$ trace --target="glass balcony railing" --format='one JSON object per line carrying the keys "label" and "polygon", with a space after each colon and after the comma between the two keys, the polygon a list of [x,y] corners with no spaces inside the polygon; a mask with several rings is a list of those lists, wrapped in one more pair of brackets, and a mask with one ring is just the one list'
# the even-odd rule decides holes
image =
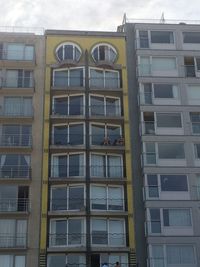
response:
{"label": "glass balcony railing", "polygon": [[15,109],[16,108],[12,107],[1,109],[0,110],[0,116],[3,117],[33,117],[34,113],[33,107],[31,106],[30,105],[28,109],[26,109],[22,106],[19,107]]}
{"label": "glass balcony railing", "polygon": [[86,234],[78,233],[72,233],[68,234],[66,233],[63,233],[59,234],[49,234],[49,245],[50,247],[65,246],[84,246],[86,242]]}
{"label": "glass balcony railing", "polygon": [[27,247],[27,234],[16,234],[16,235],[8,233],[0,233],[0,248],[23,248],[23,249]]}
{"label": "glass balcony railing", "polygon": [[200,122],[191,122],[192,129],[192,133],[198,135],[200,134]]}
{"label": "glass balcony railing", "polygon": [[146,234],[148,235],[161,234],[161,221],[157,220],[153,220],[151,221],[147,221],[145,222],[146,226]]}
{"label": "glass balcony railing", "polygon": [[85,174],[85,165],[70,165],[70,166],[63,164],[52,164],[51,167],[51,178],[58,178],[63,179],[71,177],[83,177]]}
{"label": "glass balcony railing", "polygon": [[23,165],[8,165],[0,168],[0,179],[7,178],[31,178],[31,168],[29,166]]}
{"label": "glass balcony railing", "polygon": [[29,199],[25,198],[9,198],[7,199],[0,199],[0,212],[7,212],[5,213],[14,212],[29,212],[30,210],[30,206]]}
{"label": "glass balcony railing", "polygon": [[184,67],[185,73],[185,77],[196,77],[196,74],[195,65],[185,65]]}
{"label": "glass balcony railing", "polygon": [[146,121],[141,123],[142,125],[142,133],[146,135],[154,135],[155,133],[155,125],[154,121]]}
{"label": "glass balcony railing", "polygon": [[103,105],[98,104],[100,105],[90,105],[90,115],[93,116],[101,116],[110,117],[108,116],[113,117],[118,117],[122,116],[121,106],[119,105],[114,105],[116,104],[106,106],[106,107]]}
{"label": "glass balcony railing", "polygon": [[32,136],[28,134],[2,134],[0,137],[0,147],[31,147],[32,145]]}
{"label": "glass balcony railing", "polygon": [[120,247],[125,247],[126,245],[126,234],[120,233],[108,233],[105,231],[92,231],[91,236],[91,243],[93,246],[104,245],[102,246]]}
{"label": "glass balcony railing", "polygon": [[84,143],[85,135],[81,134],[72,134],[68,135],[64,134],[54,134],[52,137],[51,143],[52,145],[61,146],[70,146],[83,145]]}
{"label": "glass balcony railing", "polygon": [[90,166],[91,177],[104,178],[123,178],[124,176],[124,167],[116,164],[116,165],[105,166],[100,164],[98,165],[94,165]]}
{"label": "glass balcony railing", "polygon": [[34,86],[34,79],[30,77],[19,77],[17,78],[6,78],[1,80],[1,87],[10,88],[33,88]]}
{"label": "glass balcony railing", "polygon": [[106,146],[124,146],[125,144],[125,142],[123,136],[116,134],[105,136],[101,134],[94,134],[90,135],[90,141],[91,145]]}

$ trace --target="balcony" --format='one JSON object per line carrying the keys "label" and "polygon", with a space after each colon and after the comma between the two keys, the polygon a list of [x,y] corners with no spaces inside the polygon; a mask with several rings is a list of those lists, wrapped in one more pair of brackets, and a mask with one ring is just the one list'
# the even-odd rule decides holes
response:
{"label": "balcony", "polygon": [[24,147],[31,148],[32,146],[32,136],[29,134],[2,134],[0,137],[0,147]]}
{"label": "balcony", "polygon": [[165,68],[158,70],[160,69],[154,69],[156,68],[152,65],[154,64],[138,64],[137,67],[137,76],[140,77],[148,77],[152,76],[157,77],[177,77],[179,76],[178,69],[177,67],[173,69],[172,68],[168,68],[164,69]]}
{"label": "balcony", "polygon": [[111,165],[107,166],[99,164],[100,165],[91,165],[90,168],[90,173],[92,178],[100,178],[113,179],[118,178],[116,179],[124,178],[124,166],[122,165]]}
{"label": "balcony", "polygon": [[16,118],[20,117],[25,118],[32,118],[34,113],[33,111],[34,111],[32,106],[29,107],[28,110],[25,110],[23,106],[20,106],[20,108],[16,109],[15,108],[3,109],[0,108],[0,117],[5,118]]}
{"label": "balcony", "polygon": [[185,65],[184,67],[185,73],[185,77],[200,77],[196,72],[195,65]]}
{"label": "balcony", "polygon": [[60,179],[75,178],[83,178],[85,175],[85,165],[71,165],[69,166],[65,164],[51,164],[51,179]]}
{"label": "balcony", "polygon": [[64,103],[54,103],[52,106],[52,110],[51,115],[54,117],[78,116],[84,116],[84,114],[85,106],[80,104],[81,105],[76,105]]}
{"label": "balcony", "polygon": [[125,200],[122,198],[112,198],[108,197],[110,198],[91,198],[90,200],[91,206],[91,210],[96,211],[111,211],[115,212],[124,211],[124,204]]}
{"label": "balcony", "polygon": [[[119,247],[126,247],[126,234],[120,233],[109,233],[105,231],[95,231],[93,230],[91,234],[91,245],[94,246],[102,246]],[[112,231],[112,229],[109,230]]]}
{"label": "balcony", "polygon": [[196,135],[200,135],[200,122],[191,122],[192,134]]}
{"label": "balcony", "polygon": [[85,135],[81,134],[69,134],[71,135],[63,134],[53,134],[51,142],[52,147],[53,146],[60,147],[64,147],[69,146],[67,147],[74,146],[79,146],[84,145]]}
{"label": "balcony", "polygon": [[117,104],[103,106],[105,105],[101,104],[97,105],[90,105],[89,108],[90,112],[90,116],[95,117],[106,117],[117,118],[122,116],[121,105]]}
{"label": "balcony", "polygon": [[91,146],[97,146],[98,148],[105,149],[115,149],[122,150],[124,149],[125,141],[123,137],[123,136],[115,134],[111,134],[107,136],[105,136],[101,134],[94,134],[90,135],[90,142]]}
{"label": "balcony", "polygon": [[34,79],[32,77],[28,77],[20,76],[17,78],[9,78],[11,77],[6,78],[2,78],[0,81],[0,87],[5,88],[27,88],[25,89],[32,88],[30,89],[34,88]]}
{"label": "balcony", "polygon": [[27,248],[27,234],[8,234],[4,234],[0,233],[0,248],[5,248],[3,249],[12,248],[19,249],[23,249]]}
{"label": "balcony", "polygon": [[29,199],[25,198],[10,198],[8,199],[0,199],[0,213],[14,213],[18,212],[23,213],[28,213],[30,210],[30,206]]}
{"label": "balcony", "polygon": [[0,179],[5,179],[9,178],[10,179],[14,179],[18,178],[25,179],[25,178],[27,179],[31,178],[31,168],[28,166],[24,165],[18,166],[20,165],[8,165],[0,168]]}

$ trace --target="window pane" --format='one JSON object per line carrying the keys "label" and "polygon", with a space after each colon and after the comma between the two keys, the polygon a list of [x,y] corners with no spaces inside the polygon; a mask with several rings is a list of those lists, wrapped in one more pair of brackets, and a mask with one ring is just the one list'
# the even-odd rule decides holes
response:
{"label": "window pane", "polygon": [[159,158],[162,159],[183,159],[185,158],[184,145],[185,144],[179,143],[159,143],[158,146],[158,150]]}
{"label": "window pane", "polygon": [[160,214],[160,210],[158,209],[150,209],[150,213],[151,223],[150,221],[151,225],[150,224],[151,228],[151,230],[150,228],[151,233],[161,233],[161,227]]}
{"label": "window pane", "polygon": [[125,245],[125,241],[124,228],[124,221],[120,220],[109,220],[109,240],[110,244],[116,246],[120,246]]}
{"label": "window pane", "polygon": [[153,258],[152,259],[152,263],[154,267],[163,267],[165,266],[165,262],[164,255],[163,246],[161,245],[153,245],[152,248],[152,254]]}
{"label": "window pane", "polygon": [[154,43],[174,43],[173,32],[163,31],[151,31],[151,42]]}
{"label": "window pane", "polygon": [[196,43],[200,43],[200,32],[183,32],[183,39],[184,43],[191,43],[195,44]]}
{"label": "window pane", "polygon": [[72,95],[74,96],[69,96],[69,115],[83,115],[83,109],[84,111],[83,102],[83,98],[82,94],[81,96]]}
{"label": "window pane", "polygon": [[70,81],[70,86],[76,87],[80,87],[78,86],[82,87],[83,85],[83,69],[79,68],[80,69],[70,69],[70,78],[69,83]]}
{"label": "window pane", "polygon": [[120,116],[121,114],[120,100],[119,99],[111,98],[106,97],[106,115],[109,116]]}
{"label": "window pane", "polygon": [[65,98],[54,98],[53,107],[52,109],[52,113],[56,115],[68,115],[68,99],[67,97]]}
{"label": "window pane", "polygon": [[13,267],[13,255],[0,255],[0,267]]}
{"label": "window pane", "polygon": [[158,185],[157,175],[152,175],[154,174],[150,175],[151,174],[147,175],[148,192],[149,197],[157,197],[159,196]]}
{"label": "window pane", "polygon": [[69,176],[83,176],[84,172],[84,168],[83,163],[84,158],[83,154],[72,154],[70,155],[69,156]]}
{"label": "window pane", "polygon": [[198,85],[188,85],[187,91],[189,99],[194,100],[200,99],[200,86]]}
{"label": "window pane", "polygon": [[106,193],[106,188],[102,186],[92,186],[91,191],[92,189],[91,193],[92,203],[92,209],[105,210],[107,209],[106,202],[107,204]]}
{"label": "window pane", "polygon": [[107,221],[102,219],[92,219],[92,244],[107,244],[108,242],[107,224]]}
{"label": "window pane", "polygon": [[73,60],[73,46],[71,45],[65,45],[64,48],[64,58],[62,59],[67,60]]}
{"label": "window pane", "polygon": [[78,219],[69,219],[68,222],[68,233],[69,239],[68,241],[69,245],[81,244],[83,239],[83,224],[82,220]]}
{"label": "window pane", "polygon": [[25,267],[25,256],[15,256],[15,267]]}
{"label": "window pane", "polygon": [[104,144],[105,130],[105,126],[103,125],[92,125],[91,127],[91,131],[92,135],[91,137],[92,145],[102,145]]}
{"label": "window pane", "polygon": [[187,176],[185,175],[160,175],[161,183],[161,190],[164,191],[188,191]]}
{"label": "window pane", "polygon": [[185,245],[168,245],[166,248],[167,259],[167,263],[170,264],[195,264],[195,259],[194,250],[193,246]]}
{"label": "window pane", "polygon": [[167,127],[176,128],[180,128],[182,127],[181,114],[175,113],[156,113],[157,123],[157,127]]}
{"label": "window pane", "polygon": [[107,128],[107,136],[108,136],[111,143],[111,144],[115,145],[119,139],[121,135],[121,133],[120,126],[114,126],[108,125]]}
{"label": "window pane", "polygon": [[105,157],[104,155],[92,154],[91,157],[91,176],[96,177],[106,177],[106,170]]}
{"label": "window pane", "polygon": [[118,178],[123,177],[123,171],[122,160],[120,156],[113,156],[109,155],[107,161],[108,159],[107,173],[108,171],[108,177]]}
{"label": "window pane", "polygon": [[80,145],[84,143],[84,126],[83,124],[75,125],[77,124],[73,124],[69,125],[69,144],[72,145]]}
{"label": "window pane", "polygon": [[117,88],[121,87],[119,85],[119,73],[117,72],[109,71],[105,71],[105,88]]}
{"label": "window pane", "polygon": [[23,60],[24,56],[24,45],[22,44],[7,44],[7,59],[10,60]]}
{"label": "window pane", "polygon": [[121,187],[108,187],[108,209],[111,210],[123,210],[123,191]]}
{"label": "window pane", "polygon": [[51,224],[51,232],[50,236],[51,240],[51,245],[54,246],[58,246],[67,245],[67,221],[65,220],[58,220],[56,221],[52,221]]}
{"label": "window pane", "polygon": [[174,98],[173,91],[173,85],[169,84],[154,84],[154,97],[157,98]]}
{"label": "window pane", "polygon": [[61,71],[54,71],[54,83],[53,85],[57,87],[67,87],[68,85],[68,70],[63,71],[65,70]]}
{"label": "window pane", "polygon": [[52,204],[52,210],[67,210],[67,188],[65,187],[59,187],[57,188],[52,188],[52,201],[51,206]]}
{"label": "window pane", "polygon": [[90,87],[104,88],[104,75],[102,70],[94,69],[90,69]]}
{"label": "window pane", "polygon": [[200,159],[200,144],[195,144],[195,152],[196,158]]}
{"label": "window pane", "polygon": [[104,115],[105,111],[104,113],[104,98],[102,97],[96,96],[92,96],[91,95],[90,100],[91,110],[90,108],[91,115]]}
{"label": "window pane", "polygon": [[81,210],[84,206],[84,188],[82,187],[69,187],[69,209],[72,210]]}
{"label": "window pane", "polygon": [[191,220],[190,209],[164,209],[163,212],[164,226],[191,226]]}
{"label": "window pane", "polygon": [[67,125],[62,125],[64,126],[57,126],[53,127],[53,144],[56,145],[67,145],[68,143],[68,129]]}

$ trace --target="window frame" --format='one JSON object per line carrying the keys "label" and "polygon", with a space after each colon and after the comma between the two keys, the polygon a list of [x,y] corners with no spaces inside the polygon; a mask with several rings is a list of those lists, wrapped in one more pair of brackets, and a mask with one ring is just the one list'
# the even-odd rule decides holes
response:
{"label": "window frame", "polygon": [[[73,42],[65,42],[63,43],[62,43],[58,46],[57,47],[55,51],[56,59],[61,62],[64,61],[68,60],[72,60],[78,62],[80,61],[82,55],[82,51],[81,47],[77,44]],[[65,46],[66,46],[68,45],[72,46],[73,52],[71,53],[73,53],[72,57],[74,58],[72,59],[65,59]],[[80,53],[80,55],[77,60],[75,57],[75,49],[77,49]],[[61,47],[62,49],[62,58],[60,59],[58,55],[58,52]]]}
{"label": "window frame", "polygon": [[[112,62],[110,63],[115,63],[117,60],[118,54],[116,48],[112,45],[108,43],[100,43],[96,44],[96,45],[92,47],[91,54],[92,58],[94,62],[105,61]],[[108,59],[101,60],[100,57],[100,52],[99,50],[101,46],[106,46],[109,52],[108,55]],[[114,60],[111,60],[111,52],[109,51],[114,51],[112,52],[116,55],[115,56]],[[97,50],[97,55],[98,59],[96,60],[94,56],[94,52],[96,48]],[[105,49],[104,52],[105,54]]]}

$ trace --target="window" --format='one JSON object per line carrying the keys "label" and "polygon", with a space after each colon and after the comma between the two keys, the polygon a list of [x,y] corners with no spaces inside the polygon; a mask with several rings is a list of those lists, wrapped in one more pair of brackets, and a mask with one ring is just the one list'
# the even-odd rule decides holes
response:
{"label": "window", "polygon": [[119,71],[109,70],[97,68],[90,68],[90,87],[101,88],[120,88],[120,84]]}
{"label": "window", "polygon": [[177,128],[181,128],[182,126],[181,114],[179,113],[156,113],[157,125],[157,127],[164,127]]}
{"label": "window", "polygon": [[186,265],[195,264],[195,256],[194,247],[191,245],[167,245],[166,248],[167,264],[179,265],[181,266]]}
{"label": "window", "polygon": [[19,88],[32,88],[33,86],[33,71],[29,70],[24,70],[20,69],[22,70],[7,70],[6,73],[6,87]]}
{"label": "window", "polygon": [[195,150],[195,157],[198,159],[200,159],[200,144],[194,144]]}
{"label": "window", "polygon": [[28,116],[28,117],[33,115],[32,101],[32,97],[5,97],[4,100],[4,114],[7,116]]}
{"label": "window", "polygon": [[191,226],[191,218],[190,209],[163,209],[163,220],[164,226],[172,227],[177,226],[182,227]]}
{"label": "window", "polygon": [[29,188],[26,186],[5,185],[4,186],[3,184],[0,188],[0,212],[17,212],[15,211],[23,212],[27,212],[29,209],[29,203],[28,199],[29,195]]}
{"label": "window", "polygon": [[94,145],[117,145],[119,140],[121,136],[121,127],[120,125],[102,124],[91,124],[91,144]]}
{"label": "window", "polygon": [[79,176],[83,177],[84,175],[84,157],[85,159],[84,153],[70,153],[72,154],[60,155],[52,155],[51,166],[51,177],[56,178],[65,178],[73,176],[76,177],[76,176],[79,177]]}
{"label": "window", "polygon": [[25,220],[4,219],[0,219],[0,247],[3,248],[11,248],[15,247],[20,248],[25,248],[26,246],[27,225],[27,221]]}
{"label": "window", "polygon": [[0,177],[3,178],[30,178],[30,159],[31,159],[30,155],[18,154],[0,154],[0,173],[1,173]]}
{"label": "window", "polygon": [[95,62],[102,61],[107,61],[112,63],[116,60],[117,54],[116,49],[112,46],[108,44],[99,44],[93,48],[91,53],[93,58]]}
{"label": "window", "polygon": [[148,225],[148,229],[150,233],[152,233],[156,234],[161,233],[161,226],[160,211],[159,209],[152,209],[152,207],[149,211],[150,215],[150,225]]}
{"label": "window", "polygon": [[47,266],[50,267],[64,267],[68,266],[77,267],[85,267],[86,265],[85,255],[77,254],[78,253],[74,254],[66,254],[68,255],[62,254],[58,254],[48,255],[47,262]]}
{"label": "window", "polygon": [[123,201],[124,203],[123,196],[123,188],[118,186],[105,186],[93,185],[91,188],[91,209],[94,210],[111,210],[116,211],[123,210],[124,208],[124,206]]}
{"label": "window", "polygon": [[151,31],[151,43],[168,44],[172,44],[174,43],[174,39],[173,32],[165,31]]}
{"label": "window", "polygon": [[49,239],[50,247],[65,246],[81,246],[85,244],[85,224],[84,219],[76,218],[70,218],[66,219],[62,219],[56,220],[52,219],[50,222],[50,230]]}
{"label": "window", "polygon": [[148,31],[144,31],[140,30],[139,33],[139,47],[142,48],[149,48],[149,42],[148,35]]}
{"label": "window", "polygon": [[34,60],[34,46],[30,45],[23,44],[17,43],[6,43],[8,44],[4,44],[4,48],[3,50],[5,51],[4,54],[3,53],[5,59],[10,60],[25,60],[30,61]]}
{"label": "window", "polygon": [[199,44],[200,42],[200,32],[183,32],[183,42],[186,43],[195,44]]}
{"label": "window", "polygon": [[25,255],[2,255],[1,253],[0,258],[0,266],[5,267],[25,267],[26,258]]}
{"label": "window", "polygon": [[59,97],[55,97],[53,98],[52,109],[52,113],[56,115],[64,115],[68,116],[79,115],[84,115],[84,96],[82,95],[69,95],[67,96]]}
{"label": "window", "polygon": [[158,154],[160,159],[184,159],[185,157],[184,144],[182,143],[158,143]]}
{"label": "window", "polygon": [[199,104],[200,96],[200,86],[198,85],[188,85],[187,88],[187,93],[190,104]]}
{"label": "window", "polygon": [[121,155],[111,154],[91,154],[91,176],[95,177],[99,177],[101,178],[105,177],[110,178],[122,178],[123,176],[123,162],[122,157]]}
{"label": "window", "polygon": [[121,116],[121,108],[120,99],[118,98],[105,96],[95,95],[90,95],[90,114],[96,116]]}
{"label": "window", "polygon": [[176,62],[176,58],[170,57],[172,58],[162,57],[164,58],[160,57],[153,57],[152,60],[152,71],[170,71],[175,70],[177,69]]}
{"label": "window", "polygon": [[2,132],[1,145],[4,146],[22,146],[26,147],[27,146],[31,146],[32,142],[31,129],[32,128],[31,125],[8,125],[6,124],[2,126]]}
{"label": "window", "polygon": [[163,246],[161,245],[153,245],[151,246],[152,250],[152,258],[150,260],[150,264],[151,262],[152,266],[159,267],[165,267],[165,262],[164,255]]}
{"label": "window", "polygon": [[147,177],[148,194],[148,197],[151,198],[157,198],[159,197],[158,182],[157,175],[153,174],[148,174]]}
{"label": "window", "polygon": [[58,88],[69,87],[83,87],[84,85],[84,68],[82,67],[78,67],[76,68],[72,68],[58,69],[54,69],[53,72],[53,86]]}
{"label": "window", "polygon": [[59,61],[68,60],[72,60],[78,62],[81,56],[82,52],[79,46],[73,43],[68,42],[68,43],[61,44],[56,50],[56,54],[57,58]]}
{"label": "window", "polygon": [[83,123],[79,124],[71,123],[72,124],[62,125],[53,125],[53,130],[52,143],[55,145],[80,145],[84,144],[84,125]]}
{"label": "window", "polygon": [[145,150],[144,155],[146,163],[149,164],[156,164],[156,152],[155,143],[145,143],[145,148],[144,146]]}
{"label": "window", "polygon": [[74,185],[66,187],[61,186],[57,187],[52,187],[51,190],[51,210],[53,211],[72,210],[80,210],[84,208],[84,198],[85,200],[84,191],[84,186],[80,185]]}
{"label": "window", "polygon": [[192,126],[192,133],[195,134],[200,134],[200,113],[198,112],[191,112],[190,115],[190,119]]}
{"label": "window", "polygon": [[92,219],[91,223],[92,237],[91,235],[92,241],[92,245],[100,245],[121,246],[125,246],[125,228],[124,220],[100,219]]}
{"label": "window", "polygon": [[160,175],[161,185],[161,190],[164,191],[188,191],[187,175]]}
{"label": "window", "polygon": [[178,96],[178,91],[177,93],[178,89],[177,86],[170,84],[154,84],[154,97],[157,98],[166,98],[168,99],[173,98],[177,98]]}

